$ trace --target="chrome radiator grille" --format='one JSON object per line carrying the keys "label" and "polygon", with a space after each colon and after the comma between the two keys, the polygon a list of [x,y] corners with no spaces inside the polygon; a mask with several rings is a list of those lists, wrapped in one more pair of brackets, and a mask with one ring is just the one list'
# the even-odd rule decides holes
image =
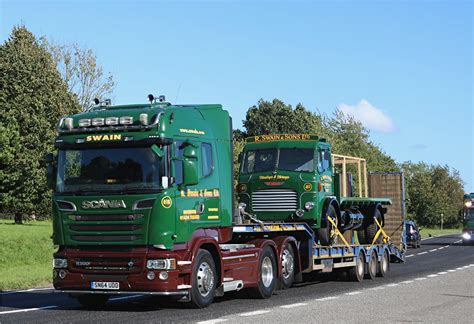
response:
{"label": "chrome radiator grille", "polygon": [[288,189],[267,189],[263,190],[258,190],[252,193],[252,209],[254,212],[263,211],[295,211],[298,206],[298,201],[297,194],[295,191]]}

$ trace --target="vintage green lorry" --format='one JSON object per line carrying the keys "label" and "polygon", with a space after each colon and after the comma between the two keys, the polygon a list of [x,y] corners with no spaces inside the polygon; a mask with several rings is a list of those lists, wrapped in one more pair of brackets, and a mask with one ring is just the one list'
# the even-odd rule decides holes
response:
{"label": "vintage green lorry", "polygon": [[[334,186],[336,179],[331,170],[331,147],[323,139],[308,135],[281,141],[261,141],[254,137],[245,148],[238,189],[240,201],[236,206],[233,182],[232,122],[228,112],[219,105],[174,105],[150,95],[146,104],[112,106],[109,102],[99,103],[88,111],[61,118],[55,143],[58,152],[47,154],[48,182],[53,191],[53,242],[58,247],[53,260],[53,281],[55,289],[71,294],[87,307],[102,307],[113,294],[137,294],[167,296],[190,302],[196,307],[206,307],[225,292],[245,289],[258,298],[269,298],[276,287],[289,287],[306,272],[339,270],[347,272],[350,278],[359,281],[366,277],[385,276],[391,262],[404,261],[403,251],[393,244],[381,227],[391,215],[384,212],[389,199],[352,198],[339,195]],[[291,168],[299,161],[291,160],[291,154],[309,157],[302,169],[282,170],[285,156]],[[262,150],[267,150],[278,163],[261,169]],[[358,240],[347,235],[352,229],[360,232]],[[281,201],[278,193],[265,190],[286,190]],[[256,164],[250,166],[252,153]],[[351,186],[342,185],[344,192]]]}

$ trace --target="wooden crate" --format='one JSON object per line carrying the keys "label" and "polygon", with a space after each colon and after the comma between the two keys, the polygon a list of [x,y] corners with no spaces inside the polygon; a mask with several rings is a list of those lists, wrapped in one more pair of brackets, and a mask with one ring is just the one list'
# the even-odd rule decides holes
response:
{"label": "wooden crate", "polygon": [[377,172],[373,173],[369,173],[368,181],[369,191],[369,197],[390,198],[392,201],[392,205],[387,208],[387,212],[385,216],[385,222],[384,229],[387,234],[391,237],[391,241],[400,249],[404,249],[402,236],[403,234],[403,224],[406,215],[405,200],[405,190],[404,177],[402,172]]}

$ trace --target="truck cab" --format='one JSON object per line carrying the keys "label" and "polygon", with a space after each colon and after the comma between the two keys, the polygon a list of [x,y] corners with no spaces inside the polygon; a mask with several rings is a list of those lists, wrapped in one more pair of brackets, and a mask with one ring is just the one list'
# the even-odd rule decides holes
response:
{"label": "truck cab", "polygon": [[463,243],[466,244],[470,243],[474,243],[474,193],[464,194],[463,205],[463,209],[459,211],[462,218],[463,224],[462,231],[462,235]]}

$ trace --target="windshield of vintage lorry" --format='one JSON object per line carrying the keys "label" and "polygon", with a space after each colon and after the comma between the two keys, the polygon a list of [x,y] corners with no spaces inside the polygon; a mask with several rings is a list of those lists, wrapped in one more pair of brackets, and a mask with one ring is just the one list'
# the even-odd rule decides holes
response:
{"label": "windshield of vintage lorry", "polygon": [[270,149],[250,150],[246,152],[242,169],[242,173],[267,172],[277,170],[287,171],[308,172],[314,171],[314,149],[288,148],[283,148],[279,150],[275,149]]}
{"label": "windshield of vintage lorry", "polygon": [[104,149],[64,150],[59,150],[58,163],[57,184],[56,188],[58,193],[75,193],[95,191],[106,192],[126,192],[130,191],[146,192],[160,189],[161,159],[148,147],[139,148],[116,148]]}

